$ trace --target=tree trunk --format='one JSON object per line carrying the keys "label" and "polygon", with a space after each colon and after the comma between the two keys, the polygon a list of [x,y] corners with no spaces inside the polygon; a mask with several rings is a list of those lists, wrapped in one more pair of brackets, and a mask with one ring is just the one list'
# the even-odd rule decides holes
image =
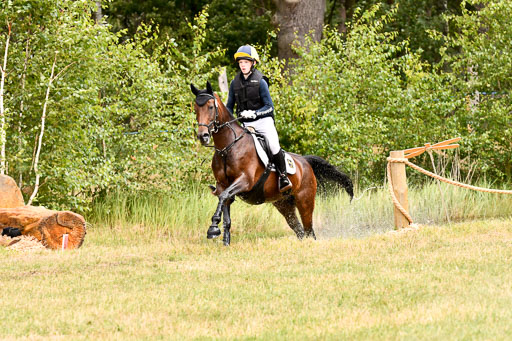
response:
{"label": "tree trunk", "polygon": [[67,249],[72,249],[80,247],[83,242],[86,233],[85,220],[81,215],[68,211],[55,211],[47,209],[43,207],[27,206],[12,208],[0,208],[0,229],[11,227],[20,229],[22,234],[34,237],[40,241],[48,248],[53,249],[60,249],[62,245],[62,239],[64,234],[68,234],[68,244]]}
{"label": "tree trunk", "polygon": [[354,10],[355,4],[355,0],[342,0],[341,5],[339,9],[340,22],[338,26],[338,32],[345,33],[346,33],[347,29],[346,23],[350,21],[352,18]]}
{"label": "tree trunk", "polygon": [[94,21],[95,19],[96,24],[102,24],[103,20],[103,16],[101,4],[101,0],[97,0],[95,1],[97,10],[93,13]]}
{"label": "tree trunk", "polygon": [[296,58],[297,54],[292,51],[292,43],[296,40],[303,45],[306,35],[310,34],[315,42],[321,39],[324,21],[324,17],[326,6],[326,0],[274,0],[277,8],[274,18],[275,25],[279,28],[278,39],[278,54],[279,58],[284,59]]}
{"label": "tree trunk", "polygon": [[6,156],[6,128],[7,130],[6,121],[6,111],[4,107],[4,87],[7,75],[7,65],[9,45],[11,34],[11,23],[7,22],[8,29],[8,33],[6,38],[4,54],[3,64],[0,68],[1,73],[0,90],[0,174],[3,175],[7,173]]}

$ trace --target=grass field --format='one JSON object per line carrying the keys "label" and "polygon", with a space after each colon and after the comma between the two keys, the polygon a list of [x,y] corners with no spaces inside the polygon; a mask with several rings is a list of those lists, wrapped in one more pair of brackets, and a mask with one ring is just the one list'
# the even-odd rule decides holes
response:
{"label": "grass field", "polygon": [[[220,241],[207,241],[205,237],[213,201],[207,196],[172,208],[167,218],[152,214],[148,207],[140,210],[145,216],[127,218],[129,214],[106,214],[89,228],[85,243],[78,251],[19,253],[0,248],[0,280],[2,287],[0,302],[0,339],[109,339],[130,340],[181,339],[350,339],[451,339],[508,339],[512,333],[512,219],[506,218],[426,226],[417,231],[389,235],[375,222],[387,219],[374,213],[375,219],[369,219],[363,208],[378,212],[380,203],[368,208],[370,198],[381,195],[378,191],[353,203],[351,212],[338,216],[339,221],[360,219],[356,227],[341,231],[331,226],[338,206],[348,205],[346,197],[320,201],[316,219],[322,239],[298,241],[269,206],[248,207],[239,202],[233,216],[234,233],[231,248],[223,247]],[[205,213],[185,215],[187,205]],[[360,234],[361,227],[370,230]]]}

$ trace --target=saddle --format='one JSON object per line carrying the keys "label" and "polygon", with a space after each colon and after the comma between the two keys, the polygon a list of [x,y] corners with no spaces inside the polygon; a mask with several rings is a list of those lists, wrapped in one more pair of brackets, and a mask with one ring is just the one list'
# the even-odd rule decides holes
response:
{"label": "saddle", "polygon": [[[260,160],[266,168],[270,168],[271,171],[276,171],[275,165],[271,162],[273,154],[270,149],[269,143],[265,136],[259,133],[252,127],[245,127],[246,130],[253,138],[257,154]],[[295,162],[291,156],[285,151],[286,170],[287,174],[292,175],[296,173],[296,169]]]}
{"label": "saddle", "polygon": [[[251,127],[245,127],[246,130],[253,138],[258,157],[265,167],[265,170],[253,187],[250,191],[237,195],[243,199],[243,200],[252,204],[261,204],[265,202],[264,191],[264,185],[272,171],[276,171],[275,165],[269,160],[272,160],[272,155],[268,141],[265,136],[257,132]],[[286,166],[288,174],[296,174],[296,169],[295,162],[289,154],[285,153]]]}

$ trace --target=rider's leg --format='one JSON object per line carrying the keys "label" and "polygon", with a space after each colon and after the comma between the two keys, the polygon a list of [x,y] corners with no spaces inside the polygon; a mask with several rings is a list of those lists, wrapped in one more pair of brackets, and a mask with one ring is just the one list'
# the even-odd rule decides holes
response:
{"label": "rider's leg", "polygon": [[279,174],[279,188],[281,192],[288,191],[292,187],[290,182],[287,176],[286,170],[286,166],[284,156],[284,152],[281,148],[279,142],[277,131],[274,124],[274,120],[270,117],[269,117],[250,122],[245,123],[245,125],[249,125],[255,128],[258,132],[262,134],[267,138],[272,155],[272,161],[276,166],[277,170]]}
{"label": "rider's leg", "polygon": [[280,150],[277,154],[273,155],[273,161],[276,166],[277,170],[279,173],[279,188],[280,192],[285,192],[291,189],[292,186],[287,176],[285,158],[285,154],[284,152],[281,148]]}

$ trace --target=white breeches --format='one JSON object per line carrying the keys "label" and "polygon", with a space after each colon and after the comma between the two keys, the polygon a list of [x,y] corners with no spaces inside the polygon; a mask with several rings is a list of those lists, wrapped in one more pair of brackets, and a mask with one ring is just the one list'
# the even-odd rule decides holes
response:
{"label": "white breeches", "polygon": [[245,122],[243,123],[245,127],[253,127],[256,131],[260,133],[266,137],[268,141],[270,149],[273,155],[277,154],[280,150],[279,138],[272,117],[265,117],[252,122]]}

